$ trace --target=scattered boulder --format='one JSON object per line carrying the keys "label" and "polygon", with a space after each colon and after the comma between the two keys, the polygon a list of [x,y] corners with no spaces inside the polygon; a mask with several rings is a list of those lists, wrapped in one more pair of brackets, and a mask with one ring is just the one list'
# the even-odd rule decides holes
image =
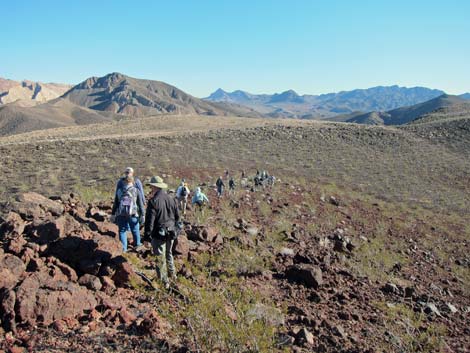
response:
{"label": "scattered boulder", "polygon": [[22,234],[24,232],[25,226],[25,222],[18,213],[10,211],[4,220],[2,220],[0,228],[0,234],[18,235]]}
{"label": "scattered boulder", "polygon": [[205,241],[209,242],[213,242],[216,237],[217,237],[218,233],[218,232],[215,228],[211,227],[204,227],[202,231],[202,237]]}
{"label": "scattered boulder", "polygon": [[300,283],[307,287],[316,289],[320,287],[323,283],[322,273],[321,269],[312,265],[300,264],[296,264],[288,268],[285,274],[286,278],[293,282]]}
{"label": "scattered boulder", "polygon": [[11,331],[15,332],[16,330],[15,312],[16,294],[14,290],[11,290],[4,288],[0,290],[0,317],[1,323],[6,331]]}
{"label": "scattered boulder", "polygon": [[47,221],[34,228],[35,236],[39,237],[39,243],[46,244],[56,240],[62,238],[66,235],[66,220],[64,216],[55,219],[50,221]]}
{"label": "scattered boulder", "polygon": [[199,226],[188,226],[185,230],[188,239],[192,241],[201,242],[214,243],[220,243],[221,237],[217,229],[213,227]]}
{"label": "scattered boulder", "polygon": [[424,312],[429,315],[441,316],[441,314],[436,305],[432,303],[427,303],[424,308]]}
{"label": "scattered boulder", "polygon": [[0,256],[0,288],[13,288],[18,282],[25,271],[26,267],[23,261],[19,258],[11,254],[4,254]]}
{"label": "scattered boulder", "polygon": [[295,253],[293,249],[285,247],[284,247],[279,251],[279,255],[286,257],[294,257],[295,255]]}
{"label": "scattered boulder", "polygon": [[399,295],[401,292],[398,286],[393,283],[389,282],[385,284],[381,289],[382,292],[388,294],[394,294]]}
{"label": "scattered boulder", "polygon": [[49,325],[56,320],[75,317],[81,314],[86,310],[91,310],[98,304],[93,294],[88,289],[70,281],[55,281],[48,273],[43,271],[29,274],[27,278],[18,287],[16,291],[16,306],[17,322],[26,323],[33,326],[39,323]]}
{"label": "scattered boulder", "polygon": [[90,217],[99,222],[104,222],[107,218],[108,216],[106,212],[102,210],[101,210],[97,207],[90,207],[87,212],[87,216]]}
{"label": "scattered boulder", "polygon": [[254,237],[258,235],[259,231],[260,230],[256,227],[252,226],[248,226],[246,229],[246,233],[251,236]]}
{"label": "scattered boulder", "polygon": [[47,198],[37,193],[33,192],[29,192],[21,194],[17,198],[17,202],[15,209],[19,214],[28,219],[41,218],[48,214],[58,217],[64,213],[64,206],[60,203]]}
{"label": "scattered boulder", "polygon": [[110,277],[106,276],[101,276],[100,279],[102,286],[101,290],[105,292],[105,293],[110,295],[111,294],[116,290],[116,287],[113,280]]}
{"label": "scattered boulder", "polygon": [[128,309],[124,307],[122,307],[119,312],[119,316],[122,322],[125,326],[130,326],[137,320],[137,316]]}
{"label": "scattered boulder", "polygon": [[178,236],[175,242],[173,249],[174,254],[183,258],[187,258],[189,253],[189,242],[187,237],[183,235],[179,235],[181,236]]}
{"label": "scattered boulder", "polygon": [[117,287],[126,287],[132,282],[136,283],[140,283],[141,281],[140,277],[136,274],[131,265],[123,257],[119,257],[114,260],[113,265],[115,269],[115,272],[112,278]]}
{"label": "scattered boulder", "polygon": [[87,288],[94,291],[98,291],[102,288],[102,284],[99,278],[93,275],[89,274],[83,274],[78,281],[79,284],[86,287]]}
{"label": "scattered boulder", "polygon": [[329,199],[330,204],[334,205],[335,206],[340,206],[340,201],[334,196],[330,196]]}
{"label": "scattered boulder", "polygon": [[298,333],[296,335],[296,342],[300,345],[310,345],[310,346],[314,344],[314,335],[304,327],[305,328],[300,329]]}
{"label": "scattered boulder", "polygon": [[78,236],[69,236],[49,244],[47,251],[47,255],[56,257],[76,270],[82,273],[88,273],[96,275],[99,273],[101,266],[111,261],[112,258],[119,256],[122,252],[122,247],[118,240],[105,236],[95,234],[92,239],[85,239]]}
{"label": "scattered boulder", "polygon": [[142,334],[149,335],[154,338],[164,337],[165,333],[170,329],[169,325],[161,318],[155,310],[150,310],[143,314],[143,319],[138,328]]}
{"label": "scattered boulder", "polygon": [[11,253],[19,256],[23,251],[25,246],[26,246],[27,242],[24,238],[23,235],[18,235],[11,239],[8,243],[7,247],[7,251]]}
{"label": "scattered boulder", "polygon": [[454,305],[450,303],[446,303],[445,308],[448,313],[453,314],[457,313],[458,311],[458,310]]}

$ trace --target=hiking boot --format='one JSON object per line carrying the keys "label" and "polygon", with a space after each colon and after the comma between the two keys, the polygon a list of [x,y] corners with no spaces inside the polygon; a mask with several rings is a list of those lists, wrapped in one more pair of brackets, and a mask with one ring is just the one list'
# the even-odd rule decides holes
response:
{"label": "hiking boot", "polygon": [[133,249],[137,252],[140,252],[144,250],[144,245],[142,244],[140,245],[139,245]]}

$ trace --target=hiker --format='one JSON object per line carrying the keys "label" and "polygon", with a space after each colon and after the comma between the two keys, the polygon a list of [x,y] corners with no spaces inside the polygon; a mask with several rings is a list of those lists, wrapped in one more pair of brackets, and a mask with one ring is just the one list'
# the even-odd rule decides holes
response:
{"label": "hiker", "polygon": [[184,216],[186,214],[187,202],[188,197],[190,193],[189,189],[184,181],[182,181],[176,192],[176,197],[178,201],[178,204]]}
{"label": "hiker", "polygon": [[151,192],[147,207],[144,238],[146,241],[150,241],[155,255],[157,255],[156,271],[158,276],[163,283],[165,288],[169,289],[169,277],[176,281],[176,272],[172,252],[173,244],[181,227],[179,220],[179,212],[176,200],[168,195],[165,191],[168,187],[160,176],[153,176],[148,184],[151,188]]}
{"label": "hiker", "polygon": [[230,174],[229,175],[229,171],[227,169],[225,172],[225,178],[228,179]]}
{"label": "hiker", "polygon": [[254,185],[252,189],[252,191],[256,191],[258,186],[262,185],[261,184],[261,181],[259,173],[257,172],[256,176],[254,178]]}
{"label": "hiker", "polygon": [[192,204],[197,206],[202,207],[207,203],[209,203],[209,200],[205,194],[203,193],[202,192],[200,187],[197,187],[195,191],[194,195],[192,199]]}
{"label": "hiker", "polygon": [[234,192],[235,188],[235,182],[233,177],[231,177],[229,181],[229,191],[231,195]]}
{"label": "hiker", "polygon": [[135,186],[139,192],[142,200],[145,206],[146,201],[143,187],[142,183],[139,178],[135,177],[134,174],[134,169],[131,167],[127,167],[124,172],[124,176],[119,179],[117,183],[115,194],[116,196],[118,191],[118,190],[123,188],[126,185],[125,180],[126,177],[129,176],[133,177]]}
{"label": "hiker", "polygon": [[246,177],[245,171],[243,170],[242,169],[241,175],[241,179],[245,179]]}
{"label": "hiker", "polygon": [[220,175],[216,182],[217,192],[219,199],[222,195],[224,190],[225,185],[223,181],[221,176]]}
{"label": "hiker", "polygon": [[276,177],[274,176],[269,176],[267,180],[268,180],[268,185],[271,187],[273,187],[275,183],[276,179]]}
{"label": "hiker", "polygon": [[113,204],[111,220],[117,224],[119,228],[119,236],[124,252],[127,252],[127,232],[130,230],[133,236],[133,243],[135,251],[140,251],[142,248],[140,233],[140,224],[143,224],[145,219],[144,212],[144,204],[141,194],[135,185],[136,185],[135,180],[131,175],[127,175],[125,178],[121,179],[121,185],[117,190]]}

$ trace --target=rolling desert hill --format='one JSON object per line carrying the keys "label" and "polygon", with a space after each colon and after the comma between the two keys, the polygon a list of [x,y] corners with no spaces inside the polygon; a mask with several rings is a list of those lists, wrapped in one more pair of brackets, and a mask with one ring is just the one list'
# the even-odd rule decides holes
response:
{"label": "rolling desert hill", "polygon": [[244,105],[271,117],[284,117],[310,119],[322,119],[359,112],[367,112],[376,110],[383,111],[416,104],[432,99],[443,94],[443,91],[421,87],[410,88],[395,86],[379,86],[366,89],[359,89],[319,95],[298,95],[293,89],[274,95],[264,94],[257,95],[239,90],[232,92],[227,92],[219,88],[204,100],[215,102],[229,102]]}
{"label": "rolling desert hill", "polygon": [[6,79],[0,78],[0,105],[19,101],[19,104],[27,106],[43,103],[49,100],[59,97],[70,89],[71,85],[55,83],[44,83],[25,80],[20,82]]}
{"label": "rolling desert hill", "polygon": [[110,112],[99,112],[86,108],[78,106],[67,100],[62,98],[56,98],[48,102],[30,107],[25,107],[16,103],[12,103],[0,106],[0,136],[13,135],[38,130],[43,130],[60,127],[93,124],[113,121],[124,117]]}
{"label": "rolling desert hill", "polygon": [[[245,352],[250,345],[257,352],[422,352],[463,351],[470,345],[469,328],[470,288],[468,208],[470,204],[468,143],[470,131],[465,117],[449,117],[443,109],[440,119],[400,126],[377,126],[292,119],[254,119],[170,114],[90,125],[62,127],[0,138],[0,160],[6,182],[0,185],[0,261],[1,308],[0,348],[8,351],[14,329],[17,346],[27,346],[30,351],[66,351],[89,352],[97,348],[111,351],[168,352]],[[203,212],[191,207],[184,217],[184,228],[174,248],[177,276],[167,292],[155,275],[155,260],[148,243],[138,252],[130,240],[129,251],[122,254],[116,227],[109,219],[117,179],[130,163],[143,182],[153,175],[161,175],[173,190],[184,176],[192,191],[199,185],[211,200]],[[236,178],[236,190],[219,198],[214,189],[215,179],[226,169]],[[278,177],[274,187],[253,187],[253,175],[258,168]],[[247,181],[240,180],[241,171],[246,171]],[[455,135],[463,143],[454,145]]]}
{"label": "rolling desert hill", "polygon": [[448,117],[452,114],[464,114],[470,112],[470,102],[459,97],[445,94],[423,103],[407,107],[400,108],[384,112],[382,111],[375,111],[350,118],[345,122],[374,125],[402,125],[413,121],[434,112],[443,112],[445,117]]}
{"label": "rolling desert hill", "polygon": [[62,96],[64,98],[80,106],[99,111],[104,111],[131,116],[146,116],[164,114],[186,114],[209,115],[236,115],[259,116],[259,114],[248,109],[234,104],[226,105],[222,103],[214,104],[201,100],[186,93],[173,86],[163,82],[133,78],[119,73],[112,73],[102,77],[91,77],[73,87]]}

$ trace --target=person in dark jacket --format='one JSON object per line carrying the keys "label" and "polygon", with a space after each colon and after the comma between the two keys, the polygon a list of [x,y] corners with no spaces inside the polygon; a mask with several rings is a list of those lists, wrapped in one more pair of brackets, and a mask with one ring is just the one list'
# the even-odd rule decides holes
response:
{"label": "person in dark jacket", "polygon": [[223,181],[221,176],[220,175],[216,182],[217,192],[219,199],[222,195],[224,190],[225,185]]}
{"label": "person in dark jacket", "polygon": [[176,274],[172,252],[172,247],[178,231],[177,227],[180,219],[177,201],[165,192],[168,186],[164,182],[162,178],[155,176],[147,183],[152,189],[150,197],[148,201],[145,221],[144,240],[151,241],[154,253],[157,257],[157,262],[156,266],[157,274],[164,284],[165,288],[169,288],[169,274],[172,279],[176,279]]}
{"label": "person in dark jacket", "polygon": [[229,184],[229,190],[230,194],[233,194],[235,190],[235,187],[236,185],[233,177],[230,177]]}

